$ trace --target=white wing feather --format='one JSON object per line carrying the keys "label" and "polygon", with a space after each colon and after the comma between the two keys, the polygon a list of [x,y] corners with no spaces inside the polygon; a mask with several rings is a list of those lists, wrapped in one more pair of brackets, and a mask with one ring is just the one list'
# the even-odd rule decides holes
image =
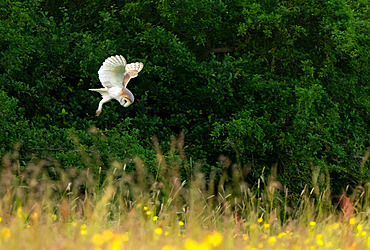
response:
{"label": "white wing feather", "polygon": [[103,63],[98,72],[99,78],[101,82],[104,87],[118,87],[122,88],[123,84],[123,78],[126,71],[126,65],[127,63],[125,58],[121,55],[115,55],[117,56],[112,56],[106,59]]}
{"label": "white wing feather", "polygon": [[129,71],[133,70],[137,71],[138,74],[141,70],[142,70],[144,65],[142,64],[144,63],[135,62],[137,63],[131,63],[126,65],[125,69],[127,70],[125,71]]}
{"label": "white wing feather", "polygon": [[132,77],[133,78],[137,77],[138,73],[142,70],[143,66],[143,63],[139,62],[135,62],[137,63],[133,63],[126,65],[126,72],[123,79],[123,84],[125,88]]}

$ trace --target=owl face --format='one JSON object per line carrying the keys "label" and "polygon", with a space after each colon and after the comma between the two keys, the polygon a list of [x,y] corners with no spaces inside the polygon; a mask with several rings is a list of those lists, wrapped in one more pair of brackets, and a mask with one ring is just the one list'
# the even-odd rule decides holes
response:
{"label": "owl face", "polygon": [[127,107],[133,103],[134,101],[134,97],[130,90],[126,89],[128,88],[123,87],[118,95],[121,99],[119,99],[121,105],[125,107]]}
{"label": "owl face", "polygon": [[125,97],[122,97],[120,101],[120,104],[125,107],[127,107],[131,105],[132,103],[132,101]]}

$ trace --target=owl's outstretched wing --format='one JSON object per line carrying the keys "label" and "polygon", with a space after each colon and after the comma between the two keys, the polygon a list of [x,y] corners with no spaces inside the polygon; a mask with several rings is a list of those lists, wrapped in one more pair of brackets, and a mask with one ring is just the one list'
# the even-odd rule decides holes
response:
{"label": "owl's outstretched wing", "polygon": [[126,87],[131,78],[133,78],[137,77],[138,73],[142,70],[144,65],[140,62],[135,62],[137,63],[133,63],[126,65],[125,70],[125,74],[123,80],[123,86],[125,86]]}
{"label": "owl's outstretched wing", "polygon": [[126,65],[127,63],[125,58],[121,55],[115,55],[117,56],[112,56],[106,59],[103,63],[98,72],[99,78],[101,82],[104,87],[118,87],[122,88],[123,84],[123,80],[125,75],[126,69]]}

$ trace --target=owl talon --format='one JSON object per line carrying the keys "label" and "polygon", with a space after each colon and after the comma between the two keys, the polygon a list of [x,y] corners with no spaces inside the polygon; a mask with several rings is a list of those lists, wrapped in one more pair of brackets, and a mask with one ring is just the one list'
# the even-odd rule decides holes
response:
{"label": "owl talon", "polygon": [[96,112],[96,116],[99,116],[101,114],[101,110],[97,110]]}

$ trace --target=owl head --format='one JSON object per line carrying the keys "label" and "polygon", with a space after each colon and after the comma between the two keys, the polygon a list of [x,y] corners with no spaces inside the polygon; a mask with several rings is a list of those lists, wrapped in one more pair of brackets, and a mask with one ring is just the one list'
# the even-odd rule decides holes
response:
{"label": "owl head", "polygon": [[120,97],[120,101],[119,101],[122,106],[127,107],[131,105],[134,101],[134,97],[130,90],[129,90],[126,88],[124,86],[119,95]]}

